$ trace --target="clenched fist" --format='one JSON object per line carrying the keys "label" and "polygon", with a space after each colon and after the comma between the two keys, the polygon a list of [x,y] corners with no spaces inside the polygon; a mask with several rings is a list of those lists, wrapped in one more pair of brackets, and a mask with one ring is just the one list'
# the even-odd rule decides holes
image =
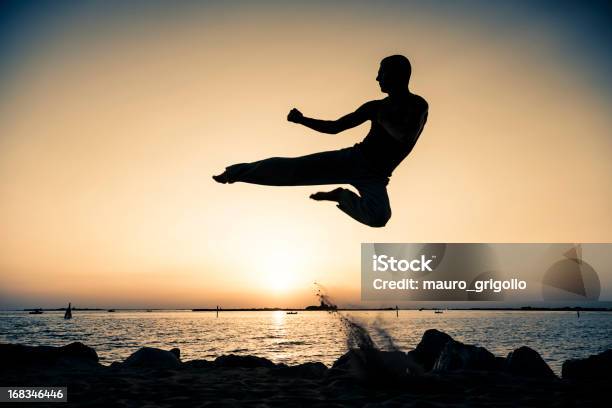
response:
{"label": "clenched fist", "polygon": [[294,108],[292,108],[287,117],[287,120],[291,122],[298,123],[303,119],[303,115],[298,109]]}

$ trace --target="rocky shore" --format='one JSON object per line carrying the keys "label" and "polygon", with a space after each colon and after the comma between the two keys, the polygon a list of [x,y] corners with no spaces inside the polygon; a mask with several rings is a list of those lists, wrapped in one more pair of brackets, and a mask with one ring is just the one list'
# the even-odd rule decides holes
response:
{"label": "rocky shore", "polygon": [[565,361],[560,379],[536,352],[528,347],[520,347],[504,357],[494,355],[484,348],[455,341],[445,333],[433,329],[425,332],[419,345],[409,352],[387,351],[364,347],[350,350],[330,367],[318,362],[289,366],[253,356],[224,355],[210,361],[201,360],[181,361],[178,348],[169,351],[144,347],[123,361],[107,366],[100,364],[95,350],[80,343],[72,343],[63,347],[36,347],[8,344],[0,344],[0,386],[67,386],[69,406],[98,407],[192,407],[273,406],[344,407],[348,406],[481,407],[536,407],[609,406],[607,390],[612,379],[612,350],[584,359]]}

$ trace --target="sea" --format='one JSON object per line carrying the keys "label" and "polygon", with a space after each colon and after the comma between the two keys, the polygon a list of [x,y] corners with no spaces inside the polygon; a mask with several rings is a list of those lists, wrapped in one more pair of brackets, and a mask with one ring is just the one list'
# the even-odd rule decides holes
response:
{"label": "sea", "polygon": [[312,361],[319,361],[331,366],[335,360],[348,350],[350,337],[346,319],[364,328],[380,349],[411,350],[418,344],[425,330],[434,328],[445,332],[461,342],[483,346],[496,355],[505,356],[514,349],[525,345],[537,350],[556,373],[560,375],[562,363],[570,358],[582,358],[612,348],[612,312],[581,312],[579,319],[575,312],[557,311],[476,311],[446,310],[439,314],[431,310],[369,311],[344,311],[335,313],[323,311],[300,311],[296,314],[288,314],[284,311],[221,311],[218,316],[214,311],[193,312],[189,310],[148,311],[83,311],[75,310],[71,320],[64,320],[62,311],[47,311],[39,315],[32,315],[25,311],[0,311],[0,343],[12,343],[59,346],[78,341],[95,348],[103,364],[122,361],[142,346],[156,347],[164,349],[180,348],[182,360],[204,359],[211,360],[224,354],[254,355],[267,358],[276,363],[295,364]]}

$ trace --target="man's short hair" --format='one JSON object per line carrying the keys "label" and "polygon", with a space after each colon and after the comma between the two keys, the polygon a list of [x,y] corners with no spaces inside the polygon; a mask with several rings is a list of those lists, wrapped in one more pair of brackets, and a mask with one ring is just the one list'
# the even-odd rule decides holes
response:
{"label": "man's short hair", "polygon": [[392,55],[387,57],[386,57],[381,61],[381,65],[384,65],[386,71],[396,78],[398,80],[403,82],[408,83],[411,75],[411,66],[410,62],[406,56],[400,55]]}

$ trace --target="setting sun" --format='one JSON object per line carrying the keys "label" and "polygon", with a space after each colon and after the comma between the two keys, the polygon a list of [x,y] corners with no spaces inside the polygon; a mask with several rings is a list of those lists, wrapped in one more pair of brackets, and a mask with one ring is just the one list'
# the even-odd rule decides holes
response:
{"label": "setting sun", "polygon": [[268,258],[264,259],[262,263],[262,282],[266,290],[274,292],[278,294],[289,292],[296,289],[297,277],[300,273],[302,268],[296,258],[291,256],[289,252],[274,252],[269,254]]}

